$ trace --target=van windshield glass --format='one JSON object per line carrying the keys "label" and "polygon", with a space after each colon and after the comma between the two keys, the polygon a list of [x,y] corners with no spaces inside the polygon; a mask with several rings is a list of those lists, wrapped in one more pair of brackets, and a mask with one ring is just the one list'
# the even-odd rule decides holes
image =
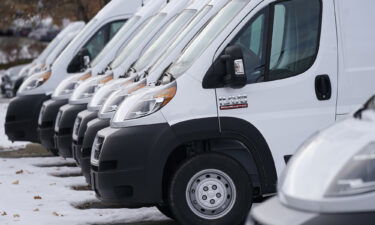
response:
{"label": "van windshield glass", "polygon": [[176,78],[183,74],[204,51],[211,43],[233,19],[245,6],[250,0],[231,0],[213,19],[200,33],[191,43],[186,49],[175,63],[171,67],[168,72]]}
{"label": "van windshield glass", "polygon": [[100,61],[105,58],[106,55],[111,51],[112,51],[115,46],[121,41],[122,41],[122,38],[127,35],[127,31],[128,33],[132,28],[141,18],[140,16],[134,16],[126,22],[123,26],[111,40],[100,53],[94,60],[91,65],[93,67],[94,67],[99,64]]}
{"label": "van windshield glass", "polygon": [[168,15],[165,13],[160,13],[156,15],[141,29],[132,39],[122,50],[118,57],[116,57],[116,58],[111,65],[111,68],[116,68],[122,64],[125,60],[129,54],[131,52],[137,48],[142,42],[147,35],[154,29],[159,26],[157,25]]}
{"label": "van windshield glass", "polygon": [[189,24],[178,36],[168,48],[162,55],[155,63],[150,70],[150,71],[158,67],[163,63],[166,58],[172,54],[177,47],[188,34],[203,18],[203,17],[207,15],[207,14],[212,8],[212,6],[205,6],[198,14]]}
{"label": "van windshield glass", "polygon": [[139,71],[145,68],[146,66],[154,61],[158,54],[157,53],[161,51],[176,36],[186,25],[191,19],[195,14],[197,10],[196,10],[189,9],[185,10],[170,24],[168,26],[165,30],[137,61],[133,68],[137,71]]}

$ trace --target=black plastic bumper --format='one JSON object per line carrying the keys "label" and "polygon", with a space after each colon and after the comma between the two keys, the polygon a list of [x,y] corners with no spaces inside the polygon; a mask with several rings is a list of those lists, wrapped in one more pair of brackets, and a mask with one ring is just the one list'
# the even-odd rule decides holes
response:
{"label": "black plastic bumper", "polygon": [[55,129],[55,134],[54,138],[57,150],[60,156],[66,158],[72,158],[72,134],[75,121],[78,113],[86,109],[87,105],[86,104],[82,105],[66,105],[60,108],[57,118]]}
{"label": "black plastic bumper", "polygon": [[58,150],[55,148],[54,135],[54,131],[55,121],[60,108],[62,106],[68,103],[68,99],[64,100],[49,100],[45,102],[44,103],[41,110],[38,122],[38,132],[40,141],[43,146],[50,151],[56,155],[58,154]]}
{"label": "black plastic bumper", "polygon": [[80,151],[76,151],[76,156],[78,161],[79,159],[82,172],[83,174],[86,179],[86,182],[91,185],[91,168],[90,161],[92,146],[94,142],[97,132],[107,127],[109,127],[110,123],[110,120],[107,120],[95,119],[91,121],[90,122],[87,128]]}
{"label": "black plastic bumper", "polygon": [[97,117],[97,112],[90,112],[87,110],[83,110],[85,111],[80,112],[77,117],[74,125],[73,132],[73,138],[72,145],[73,157],[75,160],[78,166],[82,165],[81,164],[81,159],[80,154],[83,142],[87,128],[87,125],[89,122]]}
{"label": "black plastic bumper", "polygon": [[99,151],[99,166],[92,165],[92,186],[96,193],[97,197],[103,201],[114,202],[119,202],[128,205],[154,205],[162,202],[162,182],[163,172],[167,155],[163,155],[154,150],[158,148],[164,149],[164,147],[169,148],[175,139],[175,136],[171,128],[168,124],[155,124],[153,125],[141,126],[118,129],[111,129],[115,132],[105,137],[99,137],[103,142]]}
{"label": "black plastic bumper", "polygon": [[8,107],[7,112],[5,126],[5,132],[8,137],[11,141],[20,141],[39,142],[37,130],[38,124],[38,119],[39,115],[43,102],[49,99],[51,97],[44,94],[38,95],[30,95],[20,96],[12,99]]}

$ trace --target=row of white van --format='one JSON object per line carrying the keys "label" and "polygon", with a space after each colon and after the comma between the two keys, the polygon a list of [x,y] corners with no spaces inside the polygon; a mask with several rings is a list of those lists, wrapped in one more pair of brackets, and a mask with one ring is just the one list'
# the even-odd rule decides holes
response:
{"label": "row of white van", "polygon": [[346,0],[177,0],[112,0],[95,18],[82,29],[52,64],[46,65],[43,71],[32,75],[22,83],[16,98],[9,105],[5,127],[9,140],[40,142],[53,153],[66,158],[74,157],[97,196],[102,201],[119,202],[130,206],[156,206],[166,215],[185,225],[222,224],[240,224],[244,222],[254,201],[275,193],[278,179],[287,162],[304,140],[319,130],[349,115],[375,92],[375,32],[370,28],[374,19],[375,2],[368,0],[354,1]]}

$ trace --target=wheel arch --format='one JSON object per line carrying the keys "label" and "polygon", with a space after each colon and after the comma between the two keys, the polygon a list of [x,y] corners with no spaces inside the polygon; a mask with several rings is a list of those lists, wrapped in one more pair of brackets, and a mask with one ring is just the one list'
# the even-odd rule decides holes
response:
{"label": "wheel arch", "polygon": [[162,186],[163,196],[166,196],[165,193],[168,182],[173,173],[183,161],[196,154],[209,151],[218,152],[224,154],[233,158],[241,164],[249,174],[256,189],[257,194],[260,195],[275,193],[276,189],[277,176],[274,161],[270,150],[266,141],[258,129],[247,121],[235,118],[224,117],[226,118],[211,118],[198,119],[181,122],[171,126],[176,136],[176,140],[166,153],[165,160],[162,165]]}

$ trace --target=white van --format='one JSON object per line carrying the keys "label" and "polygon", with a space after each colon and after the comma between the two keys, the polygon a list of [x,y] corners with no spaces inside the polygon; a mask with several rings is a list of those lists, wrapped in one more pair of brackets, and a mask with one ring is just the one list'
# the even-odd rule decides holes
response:
{"label": "white van", "polygon": [[13,99],[8,108],[6,123],[6,133],[11,141],[23,141],[38,142],[37,129],[37,122],[42,103],[49,98],[51,93],[62,80],[71,75],[82,70],[85,66],[86,57],[95,58],[104,47],[122,26],[127,19],[131,17],[134,13],[142,4],[142,0],[131,0],[124,4],[123,0],[113,0],[106,5],[85,27],[64,50],[53,65],[50,70],[33,75],[26,79],[17,94],[17,98]]}
{"label": "white van", "polygon": [[81,168],[87,182],[90,183],[90,158],[92,145],[96,135],[97,131],[109,126],[109,120],[113,115],[117,106],[118,102],[122,101],[131,91],[144,87],[147,82],[152,84],[160,77],[162,73],[177,57],[188,43],[199,31],[229,0],[212,0],[210,1],[196,1],[184,10],[193,10],[196,12],[194,17],[185,28],[176,29],[175,26],[181,26],[179,22],[175,20],[175,24],[171,24],[166,30],[145,52],[132,67],[129,76],[134,78],[131,82],[125,79],[118,79],[110,82],[97,91],[88,105],[88,109],[78,114],[73,131],[73,155],[77,163]]}
{"label": "white van", "polygon": [[55,49],[60,43],[62,41],[66,38],[69,33],[76,31],[80,31],[84,27],[85,23],[81,21],[77,21],[79,22],[74,22],[65,27],[42,52],[40,55],[29,64],[23,66],[16,70],[12,70],[2,78],[2,83],[1,85],[7,97],[12,97],[16,96],[18,90],[25,78],[36,73],[41,71],[41,70],[45,69],[46,65],[46,61],[49,55],[56,51]]}
{"label": "white van", "polygon": [[304,143],[289,163],[279,181],[278,195],[258,206],[253,209],[247,225],[311,225],[315,224],[324,225],[347,225],[352,224],[373,225],[375,217],[375,207],[374,203],[375,197],[375,163],[374,159],[375,143],[375,96],[350,118],[343,120],[328,128],[318,132]]}
{"label": "white van", "polygon": [[130,65],[136,61],[141,54],[158,36],[162,34],[169,24],[173,24],[175,20],[187,20],[192,17],[191,13],[181,13],[189,4],[192,0],[176,0],[171,1],[146,23],[140,31],[128,42],[119,55],[110,65],[111,69],[101,76],[92,77],[84,81],[76,88],[74,90],[68,104],[61,107],[57,115],[55,122],[55,135],[54,140],[60,156],[67,158],[72,157],[72,131],[76,117],[79,113],[87,108],[87,104],[98,89],[115,78],[117,78],[126,73]]}
{"label": "white van", "polygon": [[66,105],[71,95],[75,89],[77,87],[84,81],[101,73],[115,57],[115,54],[122,49],[125,44],[135,35],[152,16],[159,12],[160,8],[166,4],[166,0],[158,0],[156,1],[147,1],[135,14],[132,18],[130,18],[98,55],[85,71],[73,75],[65,79],[57,86],[52,95],[52,99],[44,102],[41,110],[40,111],[38,122],[38,131],[40,142],[44,147],[56,155],[58,154],[54,140],[54,130],[55,120],[61,106]]}
{"label": "white van", "polygon": [[92,151],[92,183],[98,197],[103,200],[149,205],[167,203],[176,219],[182,224],[230,224],[237,225],[244,221],[254,199],[275,193],[277,179],[289,158],[303,141],[313,133],[347,115],[373,94],[375,86],[375,32],[369,28],[375,19],[374,9],[375,1],[362,0],[361,4],[348,0],[291,0],[285,1],[263,0],[231,0],[195,38],[171,67],[167,71],[158,86],[146,92],[129,97],[120,106],[111,122],[112,127],[99,131]]}
{"label": "white van", "polygon": [[73,22],[71,23],[66,27],[55,37],[35,60],[21,71],[20,72],[19,76],[22,77],[27,77],[32,75],[40,71],[47,66],[46,61],[50,54],[54,52],[56,47],[66,38],[66,36],[73,32],[77,32],[81,30],[85,26],[85,22],[81,21],[76,21],[78,22]]}

